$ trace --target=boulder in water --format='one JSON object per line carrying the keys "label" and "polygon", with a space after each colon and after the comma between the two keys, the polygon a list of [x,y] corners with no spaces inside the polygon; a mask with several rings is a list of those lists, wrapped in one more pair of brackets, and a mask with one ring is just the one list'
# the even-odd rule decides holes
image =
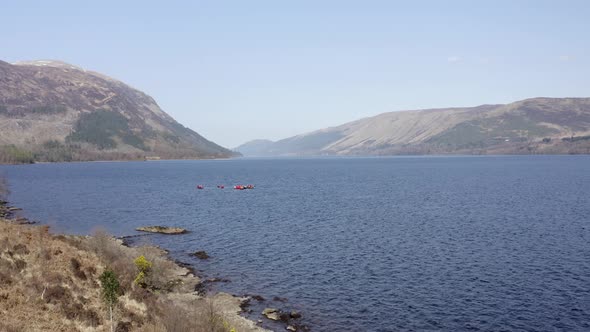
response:
{"label": "boulder in water", "polygon": [[155,233],[166,234],[172,234],[170,235],[178,234],[182,234],[187,233],[187,230],[183,228],[176,227],[158,226],[145,226],[143,227],[139,227],[135,229],[138,231]]}
{"label": "boulder in water", "polygon": [[190,254],[190,256],[192,256],[203,260],[206,259],[210,258],[210,256],[205,251],[201,250]]}
{"label": "boulder in water", "polygon": [[246,295],[248,296],[255,300],[259,302],[261,302],[265,301],[265,298],[260,295],[259,295],[253,294],[255,295]]}
{"label": "boulder in water", "polygon": [[262,313],[265,317],[271,320],[278,321],[280,320],[280,312],[278,309],[274,308],[265,308]]}

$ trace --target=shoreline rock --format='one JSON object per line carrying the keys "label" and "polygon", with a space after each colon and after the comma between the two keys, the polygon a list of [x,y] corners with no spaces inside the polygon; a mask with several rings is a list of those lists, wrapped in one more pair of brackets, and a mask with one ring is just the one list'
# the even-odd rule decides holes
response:
{"label": "shoreline rock", "polygon": [[33,225],[38,223],[36,221],[32,221],[26,218],[22,217],[17,217],[14,221],[15,224],[24,225]]}
{"label": "shoreline rock", "polygon": [[207,252],[203,251],[204,250],[200,250],[193,253],[190,253],[189,256],[195,257],[199,259],[204,260],[209,259],[210,257]]}
{"label": "shoreline rock", "polygon": [[158,226],[149,226],[137,227],[136,230],[138,231],[154,233],[165,234],[171,235],[184,234],[188,232],[186,229],[178,227],[174,227],[162,226],[156,225]]}
{"label": "shoreline rock", "polygon": [[255,294],[245,294],[244,296],[251,298],[257,301],[258,302],[262,302],[266,301],[266,300],[263,296]]}
{"label": "shoreline rock", "polygon": [[293,319],[299,319],[303,316],[302,315],[299,311],[296,310],[292,310],[290,313],[290,317]]}
{"label": "shoreline rock", "polygon": [[280,316],[280,312],[278,309],[274,308],[266,308],[262,311],[262,315],[266,317],[268,319],[276,321],[280,321],[281,320]]}

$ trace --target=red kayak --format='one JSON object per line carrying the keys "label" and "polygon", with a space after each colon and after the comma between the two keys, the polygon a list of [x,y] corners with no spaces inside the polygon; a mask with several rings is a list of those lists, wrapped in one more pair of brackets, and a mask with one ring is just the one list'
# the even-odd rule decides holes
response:
{"label": "red kayak", "polygon": [[252,185],[237,185],[233,187],[235,188],[233,189],[239,190],[254,189],[254,186]]}

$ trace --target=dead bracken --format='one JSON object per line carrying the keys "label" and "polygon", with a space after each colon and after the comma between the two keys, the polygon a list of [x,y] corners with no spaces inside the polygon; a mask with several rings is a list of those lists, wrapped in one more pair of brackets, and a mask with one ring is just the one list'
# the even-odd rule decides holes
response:
{"label": "dead bracken", "polygon": [[[0,331],[110,331],[111,325],[110,308],[105,304],[103,278],[99,278],[107,271],[112,271],[111,280],[116,280],[120,287],[113,288],[116,299],[113,303],[113,326],[115,331],[201,331],[226,332],[233,329],[242,332],[261,332],[266,331],[239,314],[244,299],[223,293],[208,295],[203,292],[195,293],[196,286],[202,284],[200,279],[187,269],[176,264],[168,258],[166,252],[156,247],[125,247],[115,238],[99,231],[92,236],[52,235],[47,226],[18,225],[7,219],[0,218],[0,325]],[[140,284],[133,283],[139,273],[143,273]],[[140,270],[134,261],[145,261]]]}

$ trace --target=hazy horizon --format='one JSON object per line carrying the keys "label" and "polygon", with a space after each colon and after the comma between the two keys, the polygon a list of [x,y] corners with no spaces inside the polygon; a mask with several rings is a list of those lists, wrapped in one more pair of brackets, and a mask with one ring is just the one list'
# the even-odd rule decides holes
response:
{"label": "hazy horizon", "polygon": [[253,139],[279,139],[391,111],[506,103],[533,97],[590,97],[587,86],[590,75],[589,47],[584,37],[590,26],[585,16],[590,6],[586,1],[499,1],[475,4],[470,1],[394,3],[387,1],[354,2],[340,1],[281,3],[266,1],[247,3],[234,1],[155,4],[140,2],[119,3],[112,1],[81,4],[73,1],[43,2],[24,1],[5,5],[0,16],[0,27],[9,32],[4,38],[1,60],[9,62],[39,59],[56,59],[111,76],[151,95],[163,109],[181,123],[217,143],[232,148]]}

